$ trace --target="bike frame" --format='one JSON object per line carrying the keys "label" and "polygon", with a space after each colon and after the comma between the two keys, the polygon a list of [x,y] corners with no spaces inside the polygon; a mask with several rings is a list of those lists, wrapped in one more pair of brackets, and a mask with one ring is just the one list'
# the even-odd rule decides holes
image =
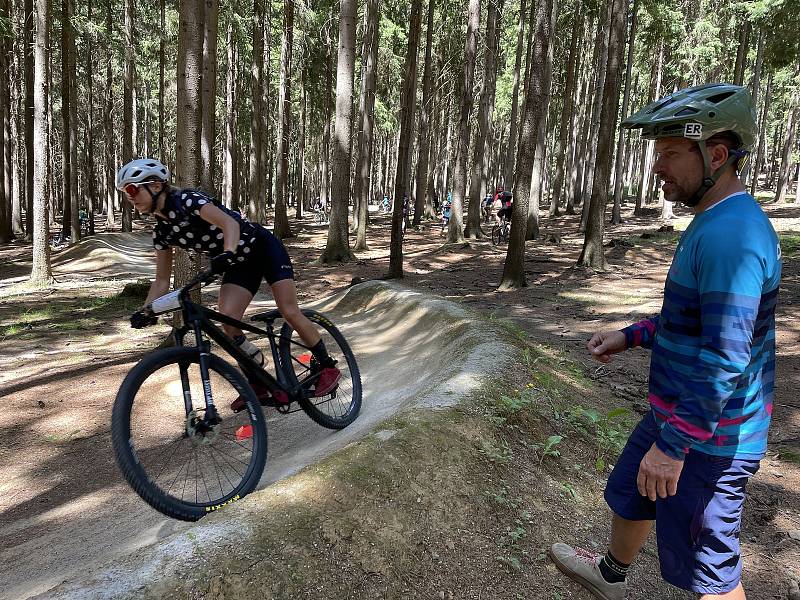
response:
{"label": "bike frame", "polygon": [[[274,331],[274,321],[282,316],[276,309],[256,316],[262,317],[266,324],[266,328],[257,327],[235,319],[191,301],[188,297],[188,292],[203,279],[198,278],[181,289],[179,296],[180,310],[183,316],[183,325],[174,329],[176,345],[183,348],[186,335],[190,330],[194,333],[199,353],[199,365],[206,406],[206,421],[214,422],[218,417],[211,390],[209,372],[210,343],[205,339],[204,335],[211,339],[236,360],[249,378],[254,379],[271,392],[280,391],[286,393],[291,401],[298,400],[298,395],[303,393],[303,382],[292,388],[285,375],[280,360],[276,339],[281,336]],[[216,321],[268,337],[276,373],[274,377],[245,353],[216,325],[211,321]],[[184,396],[185,409],[188,416],[193,409],[189,388],[188,364],[181,364],[179,367]],[[306,349],[311,350],[301,343],[290,340],[291,343]]]}

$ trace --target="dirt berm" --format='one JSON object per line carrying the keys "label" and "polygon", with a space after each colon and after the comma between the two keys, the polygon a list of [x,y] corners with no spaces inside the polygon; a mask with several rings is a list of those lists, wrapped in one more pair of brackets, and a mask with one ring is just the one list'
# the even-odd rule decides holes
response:
{"label": "dirt berm", "polygon": [[[421,294],[392,283],[371,281],[357,285],[313,306],[330,315],[346,335],[358,359],[364,385],[363,408],[358,420],[344,431],[332,432],[316,425],[302,413],[287,416],[268,414],[270,441],[268,465],[257,492],[194,525],[168,520],[142,503],[127,486],[118,482],[85,493],[55,512],[12,524],[3,534],[28,538],[3,554],[0,576],[3,598],[120,598],[173,596],[193,574],[208,576],[233,553],[253,561],[265,550],[263,534],[270,536],[269,565],[288,568],[294,559],[294,550],[309,540],[309,533],[297,520],[319,509],[322,520],[310,528],[330,541],[351,535],[358,524],[342,524],[325,518],[340,502],[353,503],[342,486],[392,485],[382,467],[371,462],[376,448],[391,443],[395,432],[421,426],[476,391],[514,353],[508,332],[451,302]],[[297,592],[271,588],[267,596],[292,597]],[[338,597],[316,592],[309,586],[309,597]],[[76,388],[83,384],[77,376],[71,384]],[[367,567],[380,570],[391,567],[378,564]],[[249,595],[242,590],[227,597]],[[358,481],[346,483],[347,477],[355,477]],[[385,535],[392,536],[391,524]]]}

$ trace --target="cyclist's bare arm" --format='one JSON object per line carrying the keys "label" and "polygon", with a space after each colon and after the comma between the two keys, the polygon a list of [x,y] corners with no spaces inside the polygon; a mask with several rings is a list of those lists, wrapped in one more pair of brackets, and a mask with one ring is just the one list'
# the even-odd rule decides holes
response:
{"label": "cyclist's bare arm", "polygon": [[154,280],[152,281],[145,305],[149,305],[153,300],[165,294],[170,291],[172,265],[173,263],[173,249],[170,247],[163,250],[156,250],[156,275]]}
{"label": "cyclist's bare arm", "polygon": [[590,353],[594,359],[604,363],[611,362],[611,355],[625,351],[627,347],[626,335],[621,331],[613,330],[595,333],[589,341],[587,346]]}

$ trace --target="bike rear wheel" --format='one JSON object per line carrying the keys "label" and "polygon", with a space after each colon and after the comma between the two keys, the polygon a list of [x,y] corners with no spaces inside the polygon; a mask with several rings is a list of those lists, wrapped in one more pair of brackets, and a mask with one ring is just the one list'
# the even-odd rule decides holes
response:
{"label": "bike rear wheel", "polygon": [[[159,512],[177,519],[194,521],[243,497],[257,486],[265,465],[267,446],[266,423],[252,389],[239,371],[217,356],[210,355],[208,363],[210,388],[220,419],[218,423],[205,422],[206,405],[197,348],[166,348],[145,357],[128,373],[117,394],[112,413],[112,441],[118,465],[126,479],[139,496]],[[237,413],[231,410],[230,403],[240,395],[246,399],[247,409]],[[187,413],[186,402],[191,408]]]}
{"label": "bike rear wheel", "polygon": [[491,231],[491,235],[492,243],[496,246],[500,244],[501,240],[502,232],[500,226],[494,225]]}
{"label": "bike rear wheel", "polygon": [[314,397],[312,388],[317,378],[318,368],[316,360],[290,325],[286,322],[281,329],[279,347],[281,368],[287,379],[291,388],[300,388],[297,394],[299,404],[312,420],[324,427],[332,429],[343,429],[352,423],[358,416],[362,400],[362,388],[360,374],[355,357],[343,335],[325,315],[312,310],[302,311],[317,327],[330,356],[337,362],[336,367],[341,371],[341,377],[336,388],[330,393],[321,397]]}

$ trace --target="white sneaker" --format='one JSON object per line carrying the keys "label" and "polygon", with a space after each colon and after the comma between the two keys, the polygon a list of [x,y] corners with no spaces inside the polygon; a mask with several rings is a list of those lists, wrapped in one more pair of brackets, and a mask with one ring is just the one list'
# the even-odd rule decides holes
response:
{"label": "white sneaker", "polygon": [[605,600],[625,600],[627,585],[625,581],[617,583],[609,583],[603,577],[599,569],[599,563],[603,557],[581,548],[575,548],[563,543],[554,543],[550,550],[550,556],[554,563],[560,571],[592,593],[595,597]]}

